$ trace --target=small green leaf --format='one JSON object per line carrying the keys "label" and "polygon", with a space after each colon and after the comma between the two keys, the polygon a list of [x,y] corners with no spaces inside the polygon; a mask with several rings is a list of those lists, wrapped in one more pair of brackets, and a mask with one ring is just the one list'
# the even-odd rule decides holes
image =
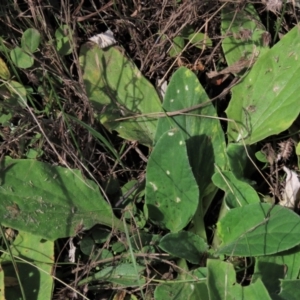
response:
{"label": "small green leaf", "polygon": [[26,152],[26,157],[29,159],[35,159],[41,156],[42,154],[43,156],[43,152],[40,148],[39,150],[33,149],[32,148],[30,149]]}
{"label": "small green leaf", "polygon": [[230,66],[242,58],[256,59],[258,55],[262,55],[270,50],[264,42],[264,37],[268,34],[265,29],[264,25],[262,23],[256,10],[252,4],[247,3],[244,8],[237,13],[237,6],[226,5],[222,10],[221,15],[221,34],[225,37],[222,41],[222,46],[226,59],[228,65]]}
{"label": "small green leaf", "polygon": [[89,236],[84,236],[80,242],[80,249],[85,255],[90,256],[95,248],[95,243],[93,239]]}
{"label": "small green leaf", "polygon": [[227,154],[230,167],[231,170],[236,178],[243,180],[248,181],[248,179],[254,171],[255,169],[252,162],[250,160],[248,156],[248,155],[253,159],[255,158],[254,157],[252,149],[250,146],[246,146],[237,144],[229,144],[227,147]]}
{"label": "small green leaf", "polygon": [[191,232],[182,231],[178,233],[170,233],[166,235],[160,240],[159,247],[166,252],[173,256],[185,259],[190,262],[194,264],[199,264],[202,256],[208,249],[207,245],[203,239],[197,235]]}
{"label": "small green leaf", "polygon": [[28,54],[22,49],[19,47],[17,47],[10,51],[10,55],[11,59],[16,66],[20,68],[26,69],[31,67],[32,66],[33,66],[34,61],[33,57]]}
{"label": "small green leaf", "polygon": [[56,30],[55,34],[56,40],[56,48],[59,54],[63,56],[68,55],[71,53],[72,53],[72,45],[70,41],[72,39],[73,35],[72,29],[71,29],[69,25],[62,25]]}
{"label": "small green leaf", "polygon": [[197,208],[199,196],[199,190],[191,169],[188,158],[185,142],[181,133],[179,130],[171,130],[162,135],[150,156],[147,167],[146,176],[146,202],[149,218],[156,224],[173,232],[177,232],[184,228],[189,223]]}
{"label": "small green leaf", "polygon": [[184,39],[182,37],[178,36],[174,38],[172,42],[172,46],[169,52],[169,55],[172,57],[177,57],[183,49],[184,47]]}
{"label": "small green leaf", "polygon": [[243,206],[252,203],[259,203],[260,201],[259,197],[256,191],[247,183],[243,181],[238,180],[230,171],[225,171],[221,173],[217,173],[213,175],[212,179],[215,185],[221,189],[226,192],[226,204],[228,208],[233,208]]}
{"label": "small green leaf", "polygon": [[198,33],[192,33],[188,36],[188,40],[190,40],[192,44],[198,48],[203,49],[203,48],[212,47],[212,41],[207,35],[200,32]]}
{"label": "small green leaf", "polygon": [[264,163],[268,163],[268,160],[266,156],[263,152],[259,151],[255,153],[255,156],[257,160]]}
{"label": "small green leaf", "polygon": [[230,210],[217,224],[217,233],[223,242],[220,249],[216,250],[218,254],[223,254],[239,256],[253,256],[268,255],[290,249],[299,244],[300,217],[294,212],[286,208],[280,206],[261,203],[255,203]]}
{"label": "small green leaf", "polygon": [[24,86],[18,82],[17,81],[11,80],[12,81],[5,82],[5,86],[6,86],[10,93],[10,97],[6,100],[6,103],[12,108],[19,105],[24,108],[26,107],[27,99],[27,92]]}
{"label": "small green leaf", "polygon": [[28,28],[23,34],[21,40],[21,48],[27,52],[32,53],[36,51],[39,46],[41,37],[40,33],[35,29],[31,28]]}

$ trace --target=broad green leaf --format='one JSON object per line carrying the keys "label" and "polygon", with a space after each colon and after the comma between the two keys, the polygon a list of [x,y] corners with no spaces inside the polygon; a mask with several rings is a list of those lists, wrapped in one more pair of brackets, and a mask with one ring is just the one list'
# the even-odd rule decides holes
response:
{"label": "broad green leaf", "polygon": [[212,179],[215,185],[221,189],[226,192],[226,204],[229,209],[234,208],[246,205],[252,203],[259,203],[260,201],[259,197],[256,191],[247,183],[243,181],[238,180],[231,171],[226,171],[221,173],[217,173],[213,175]]}
{"label": "broad green leaf", "polygon": [[270,50],[265,55],[261,55],[251,70],[243,79],[243,80],[232,89],[232,98],[226,111],[228,118],[233,119],[235,123],[229,121],[228,128],[228,135],[229,141],[241,141],[243,138],[246,144],[253,144],[271,135],[280,133],[288,128],[298,116],[300,111],[300,107],[298,104],[298,96],[300,92],[300,87],[297,80],[300,76],[300,65],[298,62],[298,54],[300,50],[300,44],[298,41],[300,37],[299,26],[297,25],[289,32]]}
{"label": "broad green leaf", "polygon": [[149,217],[154,223],[162,228],[168,229],[173,232],[177,232],[184,228],[191,220],[198,206],[199,192],[198,187],[189,164],[185,142],[180,131],[175,129],[167,132],[160,138],[149,158],[146,173],[146,203]]}
{"label": "broad green leaf", "polygon": [[211,102],[206,103],[209,99],[204,89],[200,84],[195,74],[185,67],[180,67],[173,75],[168,86],[164,100],[163,107],[165,111],[170,112],[179,110],[203,103],[204,107],[194,110],[189,113],[170,117],[164,117],[159,119],[155,139],[157,141],[161,137],[163,133],[173,128],[178,128],[182,133],[186,142],[190,164],[200,189],[201,197],[203,197],[211,181],[211,177],[214,172],[214,164],[217,164],[221,170],[224,169],[227,163],[224,134],[217,116],[214,106]]}
{"label": "broad green leaf", "polygon": [[256,59],[258,55],[261,55],[268,52],[269,48],[264,44],[264,40],[268,35],[253,5],[248,3],[244,8],[238,10],[237,6],[227,5],[222,9],[221,18],[221,34],[226,37],[222,41],[222,46],[227,63],[229,66],[241,59]]}
{"label": "broad green leaf", "polygon": [[[206,283],[206,272],[207,274],[206,268],[199,268],[187,273],[185,273],[180,275],[180,277],[185,277],[180,279],[180,281],[175,283],[173,282],[162,284],[155,289],[154,296],[156,300],[166,300],[164,299],[173,300],[180,300],[184,299],[189,300],[209,300],[207,288]],[[186,282],[183,281],[186,280]]]}
{"label": "broad green leaf", "polygon": [[190,262],[194,264],[198,264],[201,260],[202,255],[208,250],[208,246],[202,238],[195,234],[191,232],[182,231],[177,233],[170,233],[166,235],[160,240],[159,247],[166,252],[173,256],[185,259]]}
{"label": "broad green leaf", "polygon": [[73,46],[71,42],[71,40],[73,37],[73,32],[70,26],[68,25],[61,25],[55,32],[56,44],[56,48],[59,54],[63,56],[68,55],[71,53],[72,53]]}
{"label": "broad green leaf", "polygon": [[[181,130],[187,143],[188,154],[193,171],[203,197],[206,189],[211,181],[211,177],[214,171],[214,162],[222,169],[225,168],[227,161],[225,150],[225,144],[224,135],[218,119],[217,120],[215,109],[211,103],[207,103],[204,107],[192,111],[191,114],[183,114],[172,117],[164,118],[159,119],[156,137],[157,141],[163,133],[172,128],[177,128]],[[206,102],[208,98],[203,88],[200,84],[195,74],[186,68],[180,67],[173,75],[167,89],[163,105],[164,110],[170,112],[186,108]]]}
{"label": "broad green leaf", "polygon": [[[117,131],[121,137],[130,140],[136,140],[145,145],[152,146],[155,132],[157,124],[157,120],[151,116],[147,117],[146,115],[152,113],[156,113],[161,111],[161,104],[155,88],[143,76],[136,66],[129,60],[117,48],[113,47],[106,49],[101,49],[96,45],[91,46],[88,42],[82,46],[80,52],[80,62],[82,69],[84,82],[88,98],[98,111],[100,120],[107,129]],[[116,121],[116,119],[128,117],[125,121]],[[144,116],[136,117],[134,116],[144,114]]]}
{"label": "broad green leaf", "polygon": [[71,170],[61,167],[53,167],[48,164],[32,160],[11,160],[6,159],[2,165],[1,178],[0,193],[2,201],[0,208],[1,223],[5,226],[31,233],[49,240],[53,240],[64,237],[75,236],[77,232],[83,229],[88,229],[98,223],[118,229],[122,231],[123,225],[118,219],[114,217],[111,207],[103,198],[100,193],[98,187],[94,182],[84,179],[78,170]]}
{"label": "broad green leaf", "polygon": [[126,263],[122,264],[119,264],[115,266],[111,266],[107,267],[100,271],[82,280],[78,284],[79,286],[95,281],[100,281],[98,280],[110,282],[120,285],[127,286],[138,286],[142,285],[146,283],[145,278],[140,275],[145,269],[145,267],[137,265],[138,274],[136,274],[135,267],[131,264]]}
{"label": "broad green leaf", "polygon": [[281,297],[277,299],[286,300],[296,300],[300,299],[300,280],[291,280],[285,279],[287,280],[281,280],[281,292],[279,293],[279,297]]}
{"label": "broad green leaf", "polygon": [[177,57],[183,49],[185,44],[184,39],[180,36],[178,36],[173,39],[171,48],[169,52],[169,55],[172,57]]}
{"label": "broad green leaf", "polygon": [[215,259],[208,259],[207,264],[208,270],[207,281],[208,291],[210,299],[217,300],[242,300],[255,299],[272,300],[262,282],[258,280],[254,283],[246,287],[242,287],[241,285],[236,282],[236,274],[233,266],[231,263],[225,262]]}
{"label": "broad green leaf", "polygon": [[293,248],[300,243],[298,238],[300,227],[300,217],[294,212],[286,208],[280,206],[261,203],[255,203],[230,210],[223,219],[220,220],[217,225],[217,233],[223,242],[220,249],[217,250],[217,253],[239,256],[253,256],[268,255]]}
{"label": "broad green leaf", "polygon": [[[54,244],[50,241],[41,241],[41,238],[35,235],[21,231],[20,230],[11,247],[12,254],[22,258],[31,264],[27,264],[22,261],[17,263],[18,272],[23,286],[26,297],[26,299],[52,299],[53,284],[54,282],[52,275],[52,271],[54,263]],[[0,260],[2,266],[6,277],[15,278],[16,280],[16,275],[9,254],[4,254]],[[6,299],[21,299],[20,288],[7,288],[5,290]],[[15,261],[19,261],[16,257]],[[43,269],[41,271],[37,268]]]}
{"label": "broad green leaf", "polygon": [[27,52],[32,53],[36,51],[39,46],[41,37],[40,32],[39,34],[38,30],[32,28],[28,28],[23,34],[21,40],[21,48]]}
{"label": "broad green leaf", "polygon": [[210,180],[215,170],[215,163],[222,171],[227,163],[224,134],[219,122],[214,106],[211,102],[207,102],[209,99],[204,89],[200,84],[195,74],[186,68],[180,67],[173,75],[168,86],[164,100],[163,107],[165,111],[170,112],[179,110],[203,103],[203,107],[192,111],[186,114],[181,114],[171,117],[159,118],[156,134],[156,141],[160,138],[163,133],[172,128],[178,128],[182,133],[186,142],[189,160],[192,167],[193,173],[198,184],[200,192],[199,205],[193,221],[194,225],[192,231],[205,239],[205,230],[203,222],[203,208],[208,207],[210,203],[203,202],[204,198],[210,201],[212,197],[203,198],[214,193],[215,188]]}
{"label": "broad green leaf", "polygon": [[263,256],[255,258],[255,266],[254,273],[251,279],[252,282],[256,282],[259,278],[263,283],[271,296],[276,296],[280,289],[280,279],[285,278],[285,270],[289,268],[281,262],[283,261],[281,254],[277,255]]}
{"label": "broad green leaf", "polygon": [[280,279],[286,279],[293,280],[298,279],[299,274],[300,270],[300,246],[298,245],[292,249],[271,255],[267,256],[257,257],[255,260],[255,267],[254,272],[252,276],[252,282],[255,282],[258,278],[262,280],[269,292],[269,293],[274,295],[277,294],[280,289]]}
{"label": "broad green leaf", "polygon": [[10,51],[10,55],[11,59],[16,66],[20,68],[26,69],[31,67],[32,65],[33,67],[34,60],[32,56],[28,54],[22,49],[20,47],[16,47]]}
{"label": "broad green leaf", "polygon": [[0,78],[6,80],[8,80],[10,77],[11,76],[8,68],[6,64],[2,58],[0,58]]}

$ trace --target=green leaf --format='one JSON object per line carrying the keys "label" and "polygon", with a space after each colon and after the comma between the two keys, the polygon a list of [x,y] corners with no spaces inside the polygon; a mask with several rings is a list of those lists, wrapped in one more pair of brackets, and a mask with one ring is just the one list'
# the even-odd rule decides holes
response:
{"label": "green leaf", "polygon": [[[176,283],[172,282],[159,285],[155,290],[154,295],[155,300],[166,300],[164,299],[173,300],[180,300],[184,299],[189,300],[209,300],[208,293],[206,283],[206,275],[207,273],[206,268],[198,268],[188,273],[180,274],[180,277],[185,277]],[[184,279],[187,282],[183,282]]]}
{"label": "green leaf", "polygon": [[298,54],[300,50],[300,45],[297,40],[300,38],[299,27],[295,26],[292,30],[285,35],[275,46],[264,55],[259,58],[248,74],[244,77],[242,81],[232,89],[232,98],[226,111],[228,118],[233,119],[236,123],[228,122],[228,136],[230,141],[239,141],[243,138],[246,144],[253,144],[271,135],[280,133],[288,128],[298,116],[300,111],[300,107],[298,104],[298,96],[300,92],[300,87],[297,80],[300,76],[300,65],[298,62]]}
{"label": "green leaf", "polygon": [[90,256],[95,249],[95,243],[93,239],[89,236],[85,236],[81,239],[80,244],[80,250],[86,255]]}
{"label": "green leaf", "polygon": [[260,280],[246,287],[242,287],[241,285],[236,282],[236,274],[234,268],[232,264],[215,259],[209,259],[207,262],[208,271],[207,280],[208,291],[209,295],[209,299],[220,300],[233,300],[240,299],[238,300],[258,299],[271,300],[266,289],[263,284]]}
{"label": "green leaf", "polygon": [[23,34],[21,40],[21,48],[27,52],[32,53],[36,51],[39,46],[41,37],[40,33],[35,29],[31,28],[28,28]]}
{"label": "green leaf", "polygon": [[297,280],[281,280],[281,291],[279,295],[280,299],[285,300],[298,300],[300,297],[300,281],[299,279]]}
{"label": "green leaf", "polygon": [[139,233],[132,236],[131,235],[130,241],[133,249],[143,253],[147,252],[148,253],[153,253],[157,252],[157,247],[156,247],[159,242],[161,238],[161,236],[159,235],[154,235],[144,232],[139,232]]}
{"label": "green leaf", "polygon": [[2,58],[0,58],[0,78],[5,79],[3,80],[8,80],[10,77],[11,76],[8,68],[6,64]]}
{"label": "green leaf", "polygon": [[212,185],[211,178],[215,170],[215,164],[222,170],[224,169],[227,163],[224,134],[219,122],[215,109],[212,103],[207,101],[209,99],[204,89],[200,84],[195,74],[186,68],[181,67],[172,76],[165,95],[163,106],[164,110],[168,112],[176,111],[196,105],[203,104],[203,107],[195,110],[187,114],[181,114],[171,117],[159,118],[156,134],[156,141],[167,131],[171,128],[178,128],[182,133],[186,142],[189,160],[194,175],[200,190],[199,204],[194,218],[192,231],[204,238],[206,235],[203,218],[203,207],[207,208],[210,204],[212,197],[204,197],[210,194],[213,195],[216,188]]}
{"label": "green leaf", "polygon": [[247,4],[244,8],[237,13],[237,6],[226,5],[222,10],[221,17],[221,34],[226,37],[222,41],[222,46],[227,63],[230,66],[242,58],[254,59],[258,56],[268,52],[269,48],[264,43],[264,38],[267,34],[265,28],[260,19],[257,12],[252,4]]}
{"label": "green leaf", "polygon": [[[27,299],[52,299],[53,285],[54,281],[51,275],[54,263],[54,244],[50,241],[41,241],[41,238],[33,234],[26,233],[20,230],[11,247],[12,254],[29,262],[28,264],[23,262],[17,262],[18,271],[24,290]],[[4,254],[1,258],[0,261],[6,277],[16,278],[15,270],[11,263],[11,259],[8,254]],[[10,288],[6,287],[5,292],[5,299],[21,299],[20,288]],[[17,258],[14,259],[18,261]]]}
{"label": "green leaf", "polygon": [[71,41],[73,34],[73,32],[69,25],[61,25],[55,32],[56,44],[56,48],[59,54],[63,56],[68,55],[73,52],[72,51],[73,47]]}
{"label": "green leaf", "polygon": [[20,68],[26,69],[31,67],[32,65],[33,67],[34,60],[32,56],[28,54],[22,49],[19,47],[17,47],[10,51],[10,55],[11,59],[16,66]]}
{"label": "green leaf", "polygon": [[271,255],[267,256],[257,257],[255,260],[255,267],[254,272],[252,276],[252,282],[255,282],[258,278],[261,279],[271,296],[277,295],[280,288],[280,280],[285,279],[293,280],[298,279],[300,268],[300,246],[298,245],[292,249]]}
{"label": "green leaf", "polygon": [[154,223],[163,228],[169,229],[173,232],[177,232],[184,228],[189,223],[197,208],[199,196],[199,192],[198,187],[189,164],[185,142],[182,136],[181,131],[177,130],[170,130],[161,136],[149,158],[146,173],[146,203],[149,217]]}
{"label": "green leaf", "polygon": [[256,204],[251,204],[238,208],[233,209],[227,213],[225,217],[218,222],[217,226],[218,230],[217,232],[223,242],[221,248],[217,250],[217,254],[225,254],[239,256],[254,256],[267,255],[290,249],[299,244],[300,242],[298,238],[300,227],[300,217],[292,211],[286,208],[279,206],[273,206],[269,204],[258,203]]}
{"label": "green leaf", "polygon": [[255,260],[255,266],[254,273],[250,281],[255,282],[259,279],[263,282],[270,295],[276,297],[280,288],[280,279],[283,279],[285,276],[285,269],[289,268],[283,264],[283,260],[280,254],[258,257]]}
{"label": "green leaf", "polygon": [[198,33],[192,33],[188,36],[188,40],[190,40],[193,45],[201,49],[209,47],[212,47],[212,41],[207,35],[200,32]]}
{"label": "green leaf", "polygon": [[215,185],[221,189],[226,192],[226,204],[228,208],[234,208],[246,205],[252,203],[259,203],[260,201],[259,197],[256,191],[247,183],[243,181],[238,180],[230,171],[226,171],[221,173],[217,173],[213,175],[212,179]]}
{"label": "green leaf", "polygon": [[172,46],[169,52],[169,55],[172,57],[177,57],[183,49],[185,43],[183,38],[179,36],[178,36],[174,38],[172,42]]}
{"label": "green leaf", "polygon": [[27,107],[26,106],[27,100],[27,92],[24,86],[18,82],[13,80],[7,82],[5,82],[5,86],[6,86],[10,93],[10,97],[9,98],[5,100],[5,103],[9,105],[12,111],[14,111],[14,107],[19,105],[23,108]]}
{"label": "green leaf", "polygon": [[[157,120],[152,117],[147,117],[145,114],[161,112],[161,105],[160,100],[154,87],[143,76],[136,66],[129,60],[117,49],[114,46],[107,49],[101,49],[96,45],[92,45],[88,43],[82,46],[80,52],[80,62],[82,69],[84,82],[88,98],[92,103],[99,113],[100,120],[107,129],[117,131],[121,137],[130,140],[135,140],[150,147],[152,145],[157,124]],[[116,121],[117,118],[131,117],[122,121]],[[144,114],[144,116],[134,117],[137,114]]]}
{"label": "green leaf", "polygon": [[1,172],[1,180],[0,193],[2,200],[0,208],[1,223],[6,226],[32,233],[49,240],[77,235],[78,230],[87,229],[98,223],[108,226],[114,227],[122,231],[122,223],[114,216],[110,206],[103,198],[100,193],[98,187],[94,182],[84,179],[78,170],[71,170],[61,167],[53,167],[47,164],[31,160],[10,160],[6,159],[2,166],[6,170]]}
{"label": "green leaf", "polygon": [[159,247],[166,252],[173,256],[185,259],[190,262],[194,264],[198,264],[201,260],[202,255],[208,250],[208,247],[204,240],[200,237],[191,232],[182,231],[178,233],[170,233],[166,235],[160,240]]}
{"label": "green leaf", "polygon": [[82,280],[78,283],[79,286],[88,283],[95,281],[106,281],[125,286],[139,286],[145,283],[145,278],[140,275],[140,273],[144,271],[146,267],[137,265],[137,270],[139,274],[136,275],[135,267],[131,264],[126,263],[122,264],[118,264],[117,266],[111,266],[107,267],[91,276],[87,277],[86,279]]}
{"label": "green leaf", "polygon": [[219,168],[224,169],[227,163],[224,134],[220,125],[214,106],[210,103],[206,103],[209,99],[204,89],[200,84],[195,74],[185,67],[180,67],[173,75],[168,86],[164,100],[163,107],[165,111],[170,112],[179,110],[203,103],[204,107],[194,110],[189,114],[183,114],[171,117],[159,118],[155,139],[156,141],[161,137],[163,133],[173,128],[178,128],[182,133],[186,142],[190,162],[201,193],[202,198],[205,194],[205,190],[209,190],[209,185],[211,182],[211,177],[214,172],[214,164],[218,164]]}
{"label": "green leaf", "polygon": [[250,160],[248,156],[248,155],[253,159],[251,160],[255,159],[254,156],[253,152],[250,146],[246,146],[237,144],[229,144],[227,147],[227,154],[230,167],[231,170],[236,178],[238,178],[242,180],[248,181],[248,179],[254,171],[255,169],[252,162]]}

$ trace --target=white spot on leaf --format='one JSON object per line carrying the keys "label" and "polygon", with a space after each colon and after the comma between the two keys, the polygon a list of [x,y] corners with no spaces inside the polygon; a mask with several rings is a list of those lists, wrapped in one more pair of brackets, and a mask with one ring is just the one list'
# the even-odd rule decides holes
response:
{"label": "white spot on leaf", "polygon": [[186,92],[187,91],[189,90],[189,89],[187,85],[185,87]]}
{"label": "white spot on leaf", "polygon": [[178,197],[176,197],[176,201],[175,199],[176,203],[182,202],[180,201],[182,200]]}
{"label": "white spot on leaf", "polygon": [[169,132],[168,133],[169,136],[173,136],[174,134],[175,133],[171,131]]}
{"label": "white spot on leaf", "polygon": [[183,141],[181,141],[180,140],[179,145],[183,145]]}
{"label": "white spot on leaf", "polygon": [[154,191],[157,191],[158,189],[156,185],[152,182],[149,182],[149,183],[152,187]]}
{"label": "white spot on leaf", "polygon": [[170,171],[168,169],[166,172],[167,175],[170,175]]}
{"label": "white spot on leaf", "polygon": [[174,102],[174,99],[171,99],[170,101],[171,103]]}
{"label": "white spot on leaf", "polygon": [[177,90],[177,94],[180,93],[180,90]]}

